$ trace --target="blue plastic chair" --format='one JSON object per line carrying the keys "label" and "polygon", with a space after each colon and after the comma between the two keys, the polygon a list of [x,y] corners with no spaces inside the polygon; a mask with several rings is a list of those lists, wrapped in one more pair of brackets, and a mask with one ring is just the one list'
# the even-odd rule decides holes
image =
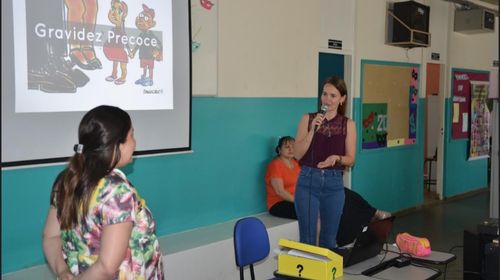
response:
{"label": "blue plastic chair", "polygon": [[269,255],[270,249],[269,239],[266,227],[258,218],[252,217],[246,217],[237,221],[234,227],[234,244],[236,265],[240,268],[240,280],[244,280],[244,267],[249,265],[251,274],[251,280],[255,279],[253,264],[264,259]]}

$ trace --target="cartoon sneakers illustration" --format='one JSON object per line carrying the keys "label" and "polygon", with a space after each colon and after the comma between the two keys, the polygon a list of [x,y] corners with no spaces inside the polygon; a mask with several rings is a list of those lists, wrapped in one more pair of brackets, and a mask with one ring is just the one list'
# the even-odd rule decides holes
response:
{"label": "cartoon sneakers illustration", "polygon": [[143,85],[144,82],[146,78],[143,76],[141,76],[141,78],[135,81],[135,84],[139,85]]}
{"label": "cartoon sneakers illustration", "polygon": [[153,84],[153,80],[149,78],[146,78],[142,84],[144,86],[152,86]]}

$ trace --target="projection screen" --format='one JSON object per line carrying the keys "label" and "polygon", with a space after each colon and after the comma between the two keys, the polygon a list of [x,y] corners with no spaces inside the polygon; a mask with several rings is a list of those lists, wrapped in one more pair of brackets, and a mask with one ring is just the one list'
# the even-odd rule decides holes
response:
{"label": "projection screen", "polygon": [[141,1],[119,0],[107,1],[87,0],[74,1],[52,0],[2,0],[2,167],[63,162],[74,153],[72,149],[77,142],[78,124],[84,113],[93,107],[104,104],[117,106],[129,112],[132,118],[137,144],[136,155],[159,154],[191,150],[191,68],[190,1],[170,0],[147,0]]}

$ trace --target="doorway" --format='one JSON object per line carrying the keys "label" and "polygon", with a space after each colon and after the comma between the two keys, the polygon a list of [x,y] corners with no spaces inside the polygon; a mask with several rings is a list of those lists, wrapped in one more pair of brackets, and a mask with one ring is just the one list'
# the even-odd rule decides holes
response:
{"label": "doorway", "polygon": [[425,118],[426,122],[425,126],[424,149],[424,184],[423,188],[424,194],[424,204],[440,199],[441,190],[439,187],[440,180],[442,176],[438,172],[443,169],[438,167],[442,164],[442,159],[439,155],[439,151],[442,146],[443,132],[443,104],[444,100],[443,83],[443,72],[444,68],[441,64],[427,63],[426,68],[426,87],[425,110]]}
{"label": "doorway", "polygon": [[[353,83],[352,79],[353,75],[352,60],[352,56],[347,54],[321,52],[319,53],[318,70],[318,97],[322,95],[322,84],[327,77],[334,75],[341,78],[345,81],[349,94],[352,93]],[[344,171],[344,186],[351,189],[352,176],[351,169],[349,168]],[[352,118],[353,107],[353,95],[350,94],[347,102],[346,115]],[[320,105],[318,98],[318,106]]]}

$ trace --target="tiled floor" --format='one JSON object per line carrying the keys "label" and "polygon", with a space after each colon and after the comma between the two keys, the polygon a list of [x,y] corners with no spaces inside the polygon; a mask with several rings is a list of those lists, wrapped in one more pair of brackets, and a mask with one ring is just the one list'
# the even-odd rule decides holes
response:
{"label": "tiled floor", "polygon": [[[452,199],[448,201],[439,201],[427,200],[422,207],[413,211],[407,211],[396,216],[395,224],[389,239],[389,243],[394,243],[396,234],[402,232],[407,232],[415,236],[419,236],[428,238],[431,244],[431,249],[446,252],[453,248],[452,252],[457,256],[456,260],[450,263],[447,268],[446,279],[450,280],[463,279],[462,275],[463,267],[463,247],[454,247],[463,245],[463,233],[464,229],[475,229],[478,223],[489,217],[489,190],[484,190],[471,195],[463,197],[459,199]],[[443,275],[437,279],[445,279]],[[444,266],[439,268],[444,271]]]}

